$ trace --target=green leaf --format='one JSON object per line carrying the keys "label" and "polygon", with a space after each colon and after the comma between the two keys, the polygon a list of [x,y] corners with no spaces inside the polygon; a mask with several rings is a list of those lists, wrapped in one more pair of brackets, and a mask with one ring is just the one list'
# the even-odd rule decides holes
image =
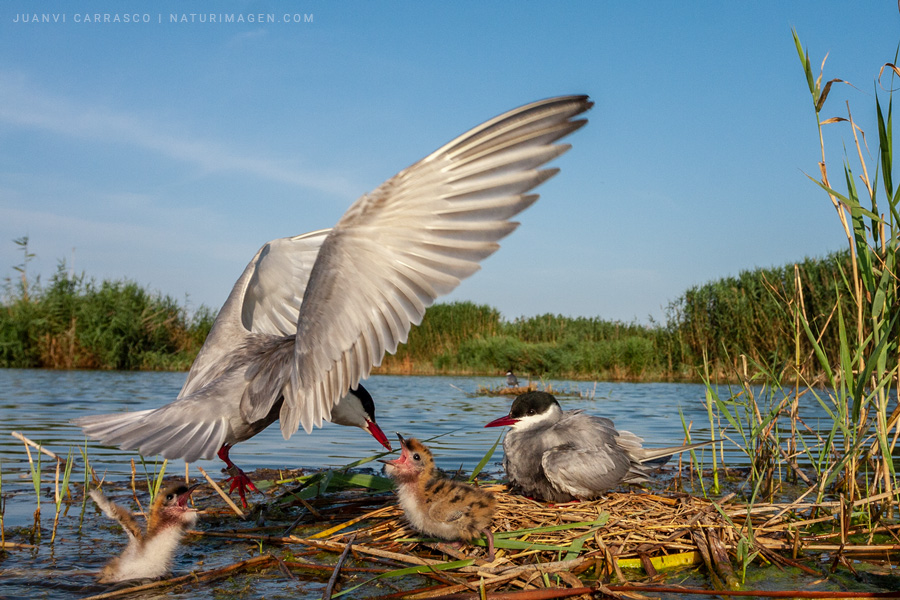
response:
{"label": "green leaf", "polygon": [[492,457],[503,436],[503,432],[501,432],[496,441],[493,445],[485,455],[476,466],[471,475],[468,481],[473,482],[477,476]]}

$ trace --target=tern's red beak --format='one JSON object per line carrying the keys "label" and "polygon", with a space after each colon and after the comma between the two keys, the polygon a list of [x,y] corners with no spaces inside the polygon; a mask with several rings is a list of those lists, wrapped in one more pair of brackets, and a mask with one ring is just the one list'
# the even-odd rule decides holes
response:
{"label": "tern's red beak", "polygon": [[383,446],[388,450],[392,450],[391,445],[386,436],[378,425],[373,421],[368,421],[365,429]]}
{"label": "tern's red beak", "polygon": [[485,425],[485,427],[492,427],[505,426],[512,425],[518,422],[518,419],[514,418],[509,415],[496,419]]}

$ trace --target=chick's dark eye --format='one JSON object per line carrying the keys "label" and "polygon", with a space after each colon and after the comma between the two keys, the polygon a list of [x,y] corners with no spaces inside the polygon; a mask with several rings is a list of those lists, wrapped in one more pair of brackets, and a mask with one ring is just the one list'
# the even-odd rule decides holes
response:
{"label": "chick's dark eye", "polygon": [[535,413],[536,412],[532,409],[531,409],[527,411],[527,413],[529,416],[533,416]]}
{"label": "chick's dark eye", "polygon": [[413,459],[417,461],[420,460],[420,455],[417,453],[416,452],[413,456]]}
{"label": "chick's dark eye", "polygon": [[171,500],[175,498],[174,494],[168,494],[166,497],[167,500]]}

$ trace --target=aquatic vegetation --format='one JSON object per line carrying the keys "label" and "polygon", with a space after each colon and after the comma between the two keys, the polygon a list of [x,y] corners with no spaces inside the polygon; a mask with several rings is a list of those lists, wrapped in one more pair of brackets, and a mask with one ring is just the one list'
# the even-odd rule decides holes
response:
{"label": "aquatic vegetation", "polygon": [[[174,586],[205,586],[204,582],[227,577],[236,585],[276,591],[290,584],[295,589],[320,590],[326,575],[343,579],[343,588],[332,596],[383,595],[385,583],[411,593],[437,585],[443,594],[462,592],[466,585],[492,593],[515,590],[526,582],[567,592],[611,586],[633,591],[649,578],[659,583],[662,571],[698,567],[708,579],[733,588],[764,560],[792,568],[802,565],[795,552],[837,552],[850,557],[879,547],[890,548],[900,528],[896,523],[875,524],[864,515],[884,499],[878,497],[847,503],[841,500],[746,503],[731,491],[722,497],[698,498],[682,492],[686,475],[660,479],[652,488],[641,491],[614,491],[595,501],[549,505],[508,493],[505,485],[482,476],[500,441],[499,436],[470,475],[457,475],[494,493],[500,503],[492,526],[498,558],[487,564],[483,540],[458,549],[444,547],[408,528],[391,492],[391,482],[383,476],[357,470],[386,453],[363,458],[340,468],[308,473],[293,471],[261,471],[253,474],[264,494],[250,518],[234,515],[206,485],[195,493],[197,506],[204,513],[202,524],[188,534],[185,561],[173,577],[122,590],[122,594]],[[159,480],[161,468],[118,482],[106,481],[108,489],[132,490],[137,507]],[[70,536],[64,535],[41,542],[65,555]],[[702,464],[686,461],[686,466],[698,480],[709,477]],[[85,529],[92,531],[104,526],[102,516],[92,510]],[[334,558],[347,552],[351,546],[356,560],[334,564]],[[106,554],[93,560],[93,569],[100,569]],[[384,558],[402,565],[384,568]],[[34,540],[26,530],[12,534]],[[70,577],[93,578],[92,571]],[[65,489],[58,474],[53,486]],[[85,459],[82,466],[86,476],[91,470]],[[62,515],[60,527],[70,526]],[[51,452],[38,443],[43,454]]]}
{"label": "aquatic vegetation", "polygon": [[[900,72],[894,62],[883,65],[877,80],[889,96],[886,111],[877,92],[875,98],[879,146],[873,165],[868,165],[858,129],[847,103],[846,116],[823,119],[822,111],[832,86],[844,82],[835,78],[822,85],[824,60],[818,76],[814,76],[808,56],[794,31],[794,39],[812,97],[821,148],[820,177],[812,179],[825,191],[837,212],[846,237],[851,259],[850,269],[841,272],[843,286],[838,288],[828,326],[835,331],[840,342],[838,354],[829,354],[813,326],[800,288],[791,307],[792,313],[825,375],[826,392],[816,395],[821,406],[832,415],[833,425],[827,442],[834,445],[841,457],[820,480],[817,492],[819,500],[833,485],[850,501],[882,492],[892,494],[897,487],[892,450],[897,438],[897,421],[889,411],[889,404],[897,402],[900,331],[900,273],[897,262],[897,253],[900,242],[900,190],[893,187],[892,91]],[[864,188],[858,190],[850,156],[843,157],[843,176],[846,192],[838,192],[830,182],[823,125],[849,124],[860,172],[858,178]],[[841,303],[841,297],[850,297],[851,311]]]}
{"label": "aquatic vegetation", "polygon": [[26,368],[165,369],[186,369],[192,362],[211,326],[214,314],[203,306],[191,315],[171,297],[153,294],[131,281],[104,281],[100,283],[69,272],[61,261],[48,286],[42,285],[39,279],[28,281],[27,264],[34,255],[28,249],[28,237],[14,241],[23,248],[25,259],[15,269],[21,274],[17,281],[7,278],[4,297],[0,310],[0,367]]}
{"label": "aquatic vegetation", "polygon": [[[594,317],[570,317],[549,314],[505,320],[495,308],[462,301],[433,305],[394,355],[387,355],[376,374],[501,374],[511,367],[518,373],[538,377],[607,380],[695,380],[705,354],[719,377],[728,376],[741,355],[776,370],[789,363],[794,341],[791,313],[783,305],[797,270],[811,328],[826,354],[833,355],[836,336],[826,327],[832,306],[821,304],[833,292],[849,262],[849,251],[772,269],[757,269],[690,289],[668,306],[665,323],[625,323]],[[7,278],[6,293],[0,308],[0,367],[15,367],[186,370],[202,345],[215,315],[205,306],[191,312],[170,297],[157,295],[130,281],[106,281],[99,283],[67,272],[62,263],[48,286]],[[820,370],[811,352],[805,352],[803,373],[812,380]]]}
{"label": "aquatic vegetation", "polygon": [[[875,102],[879,144],[874,165],[867,165],[861,131],[847,105],[846,116],[826,118],[821,115],[832,86],[843,82],[837,78],[824,83],[821,69],[817,77],[795,31],[794,39],[813,102],[821,149],[818,178],[809,177],[827,193],[846,235],[848,248],[832,274],[832,285],[819,287],[814,299],[799,266],[781,274],[781,285],[769,285],[769,296],[780,305],[781,317],[770,316],[790,337],[771,358],[755,353],[753,343],[734,332],[725,347],[725,364],[733,366],[723,379],[738,382],[734,387],[720,386],[713,358],[705,357],[702,378],[706,386],[711,427],[715,417],[729,424],[727,435],[746,455],[749,465],[744,492],[748,502],[745,523],[750,524],[758,506],[776,501],[792,485],[796,506],[809,497],[810,521],[830,506],[837,506],[836,522],[826,535],[848,544],[855,532],[865,531],[869,541],[885,526],[890,527],[897,513],[898,484],[893,453],[900,431],[897,406],[900,359],[900,271],[896,262],[900,233],[900,189],[893,188],[892,102],[889,97],[886,110],[878,93]],[[843,179],[847,190],[839,193],[829,181],[825,125],[848,125],[861,175],[855,176],[851,158],[843,156]],[[743,571],[759,547],[760,527],[747,527],[735,552]],[[882,69],[879,78],[900,76],[900,71],[891,62]],[[827,416],[811,422],[808,417],[813,410]],[[897,87],[884,81],[885,90]]]}
{"label": "aquatic vegetation", "polygon": [[60,470],[61,462],[57,460],[56,467],[56,474],[54,482],[54,493],[55,507],[54,522],[51,537],[51,544],[55,539],[63,500],[68,494],[70,497],[69,482],[74,465],[74,456],[70,448],[65,464],[61,487],[60,484]]}

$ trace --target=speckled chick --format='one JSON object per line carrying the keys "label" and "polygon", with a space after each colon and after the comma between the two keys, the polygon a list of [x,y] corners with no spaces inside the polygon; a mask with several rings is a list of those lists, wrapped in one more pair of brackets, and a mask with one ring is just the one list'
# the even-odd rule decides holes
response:
{"label": "speckled chick", "polygon": [[99,583],[115,583],[129,580],[158,578],[168,573],[177,547],[186,530],[198,520],[198,512],[186,504],[196,486],[188,487],[182,484],[170,484],[158,493],[151,506],[146,532],[142,531],[130,511],[106,498],[99,489],[91,491],[90,495],[105,514],[120,523],[129,538],[128,545],[120,556],[109,561],[99,573]]}
{"label": "speckled chick", "polygon": [[485,533],[488,546],[488,560],[494,560],[493,534],[489,528],[496,506],[496,500],[493,495],[479,488],[465,483],[442,478],[438,473],[430,450],[415,438],[405,439],[398,433],[401,446],[401,456],[393,460],[384,460],[386,473],[395,481],[398,500],[406,518],[412,527],[421,533],[450,541],[470,541]]}

